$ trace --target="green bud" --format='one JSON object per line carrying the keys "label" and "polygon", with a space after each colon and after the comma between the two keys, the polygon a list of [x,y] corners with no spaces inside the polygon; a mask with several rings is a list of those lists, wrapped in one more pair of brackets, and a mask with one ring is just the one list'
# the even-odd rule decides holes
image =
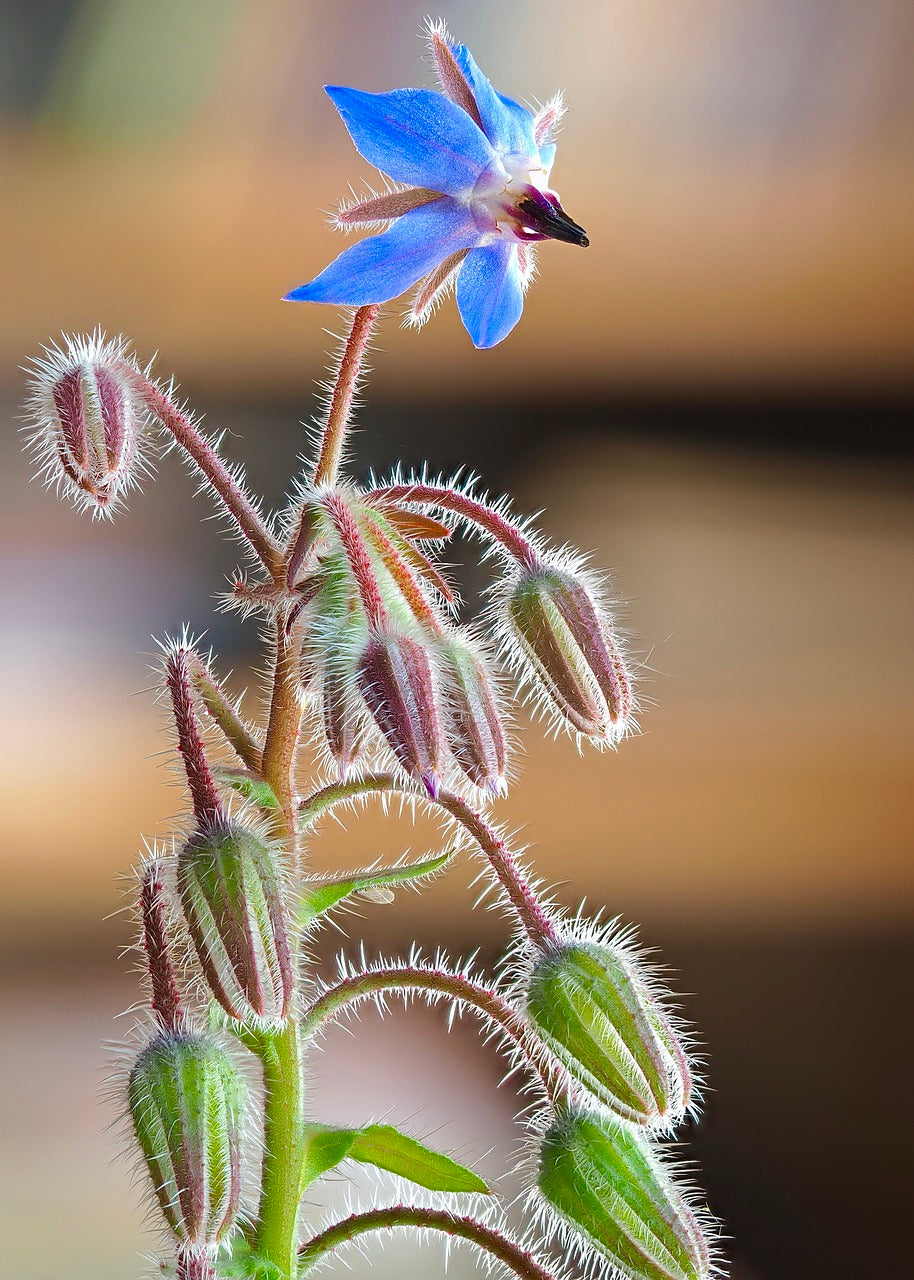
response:
{"label": "green bud", "polygon": [[571,1075],[600,1101],[624,1119],[639,1124],[664,1124],[682,1114],[688,1102],[691,1084],[687,1058],[661,1008],[651,998],[634,965],[621,948],[593,943],[568,943],[546,952],[535,965],[527,990],[527,1012],[539,1036],[565,1066]]}
{"label": "green bud", "polygon": [[525,571],[515,584],[507,604],[510,622],[528,663],[552,705],[576,731],[600,742],[614,742],[625,733],[632,707],[631,686],[624,662],[615,642],[609,619],[603,616],[584,583],[577,576],[554,567],[542,566]]}
{"label": "green bud", "polygon": [[541,1147],[538,1186],[544,1198],[563,1220],[630,1280],[707,1280],[711,1264],[707,1242],[692,1210],[664,1170],[655,1151],[636,1130],[596,1114],[570,1111],[560,1114],[544,1139]]}
{"label": "green bud", "polygon": [[177,883],[189,932],[212,993],[229,1016],[245,1022],[278,1025],[285,1020],[292,1000],[293,978],[286,914],[275,855],[255,834],[238,826],[230,825],[194,835],[180,852],[177,869]]}
{"label": "green bud", "polygon": [[242,1081],[224,1050],[215,1041],[194,1033],[172,1031],[158,1035],[141,1053],[130,1075],[127,1094],[135,1132],[163,1213],[175,1236],[186,1246],[214,1246],[231,1230],[237,1214],[240,1189],[240,1132],[245,1095]]}

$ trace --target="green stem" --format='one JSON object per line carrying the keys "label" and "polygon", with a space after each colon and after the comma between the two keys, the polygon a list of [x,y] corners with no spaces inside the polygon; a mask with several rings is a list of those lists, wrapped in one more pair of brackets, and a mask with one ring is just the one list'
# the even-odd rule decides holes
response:
{"label": "green stem", "polygon": [[282,1030],[264,1037],[259,1052],[263,1067],[264,1099],[264,1153],[261,1188],[261,1200],[255,1247],[258,1254],[278,1267],[282,1276],[291,1280],[296,1274],[296,1257],[298,1246],[298,1218],[305,1149],[304,1111],[304,1092],[300,1027],[292,1017]]}
{"label": "green stem", "polygon": [[302,1273],[306,1273],[324,1255],[365,1233],[402,1227],[443,1232],[450,1236],[467,1240],[499,1260],[523,1280],[554,1280],[553,1276],[542,1267],[532,1255],[496,1230],[470,1218],[447,1211],[410,1206],[398,1205],[353,1215],[333,1225],[306,1243],[298,1255]]}

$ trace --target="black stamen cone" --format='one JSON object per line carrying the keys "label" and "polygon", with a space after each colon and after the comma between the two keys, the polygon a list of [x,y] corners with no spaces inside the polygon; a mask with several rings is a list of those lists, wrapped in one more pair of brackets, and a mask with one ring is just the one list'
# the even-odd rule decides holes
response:
{"label": "black stamen cone", "polygon": [[589,246],[589,239],[583,228],[572,219],[558,206],[554,206],[543,198],[537,199],[529,197],[519,202],[518,208],[523,215],[530,229],[546,237],[585,247]]}

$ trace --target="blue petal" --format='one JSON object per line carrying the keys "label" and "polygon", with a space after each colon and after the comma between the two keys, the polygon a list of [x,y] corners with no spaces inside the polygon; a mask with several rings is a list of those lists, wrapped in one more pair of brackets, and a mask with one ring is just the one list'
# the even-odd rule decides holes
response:
{"label": "blue petal", "polygon": [[403,89],[375,95],[346,87],[327,86],[326,91],[339,112],[357,148],[363,157],[396,181],[453,195],[465,194],[473,188],[479,176],[495,159],[492,149],[477,125],[462,109],[440,94],[425,89]]}
{"label": "blue petal", "polygon": [[516,243],[502,242],[472,249],[464,261],[457,279],[456,299],[462,320],[476,347],[487,348],[495,346],[507,336],[519,320],[524,306]]}
{"label": "blue petal", "polygon": [[365,239],[347,249],[313,280],[286,295],[286,300],[307,301],[349,306],[386,302],[404,292],[452,253],[475,245],[479,239],[479,232],[468,206],[450,197],[443,197],[404,213],[386,232]]}
{"label": "blue petal", "polygon": [[452,49],[455,58],[469,84],[475,99],[485,133],[492,146],[502,154],[535,158],[538,154],[533,134],[533,117],[526,109],[512,100],[497,93],[465,45],[455,45]]}
{"label": "blue petal", "polygon": [[556,152],[556,143],[547,143],[538,147],[541,163],[548,176],[551,172],[554,163]]}

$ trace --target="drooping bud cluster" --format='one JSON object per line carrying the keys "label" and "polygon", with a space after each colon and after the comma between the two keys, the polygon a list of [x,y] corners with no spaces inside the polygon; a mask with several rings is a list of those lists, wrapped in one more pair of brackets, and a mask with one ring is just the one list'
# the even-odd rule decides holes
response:
{"label": "drooping bud cluster", "polygon": [[527,1012],[540,1037],[565,1066],[572,1077],[600,1102],[622,1118],[640,1125],[666,1125],[681,1117],[689,1100],[692,1082],[687,1059],[663,1007],[650,993],[624,948],[590,943],[564,943],[543,955],[534,966],[527,990]]}
{"label": "drooping bud cluster", "polygon": [[172,1030],[160,1033],[141,1053],[130,1075],[127,1094],[134,1131],[165,1219],[178,1240],[186,1245],[209,1248],[218,1245],[231,1230],[237,1215],[240,1191],[240,1143],[245,1094],[241,1078],[225,1052],[212,1038],[191,1032]]}
{"label": "drooping bud cluster", "polygon": [[146,412],[131,386],[126,345],[122,340],[107,341],[99,331],[92,335],[65,338],[64,346],[46,346],[44,356],[33,360],[30,372],[27,431],[44,480],[67,493],[79,507],[97,514],[111,514],[127,490],[136,485],[144,467],[138,451]]}
{"label": "drooping bud cluster", "polygon": [[705,1235],[684,1195],[665,1171],[652,1147],[634,1129],[587,1110],[566,1109],[559,1113],[541,1144],[537,1185],[544,1200],[575,1233],[631,1280],[707,1280],[712,1265]]}

